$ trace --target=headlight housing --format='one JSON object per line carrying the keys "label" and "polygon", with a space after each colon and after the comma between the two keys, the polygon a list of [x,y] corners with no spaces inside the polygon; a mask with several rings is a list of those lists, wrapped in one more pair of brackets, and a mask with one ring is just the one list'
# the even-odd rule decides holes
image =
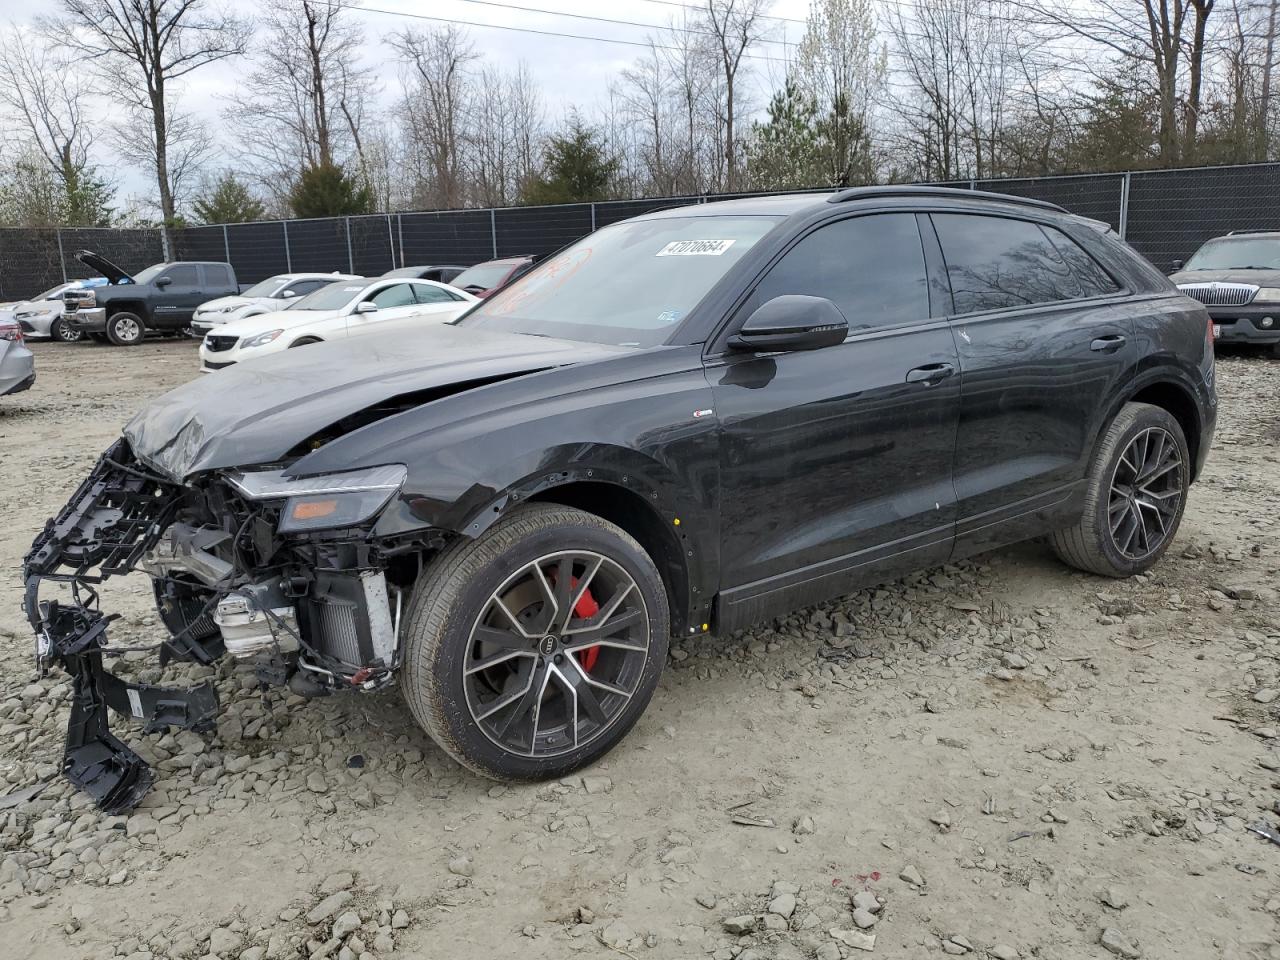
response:
{"label": "headlight housing", "polygon": [[1260,287],[1257,292],[1252,302],[1257,303],[1275,303],[1280,304],[1280,287]]}
{"label": "headlight housing", "polygon": [[265,345],[277,339],[285,331],[282,329],[276,329],[244,339],[240,345],[242,349],[247,348],[251,348]]}
{"label": "headlight housing", "polygon": [[286,479],[281,470],[232,473],[228,480],[247,499],[258,501],[286,499],[278,527],[279,533],[294,533],[354,526],[369,519],[379,512],[403,485],[407,477],[407,468],[399,463],[298,479]]}

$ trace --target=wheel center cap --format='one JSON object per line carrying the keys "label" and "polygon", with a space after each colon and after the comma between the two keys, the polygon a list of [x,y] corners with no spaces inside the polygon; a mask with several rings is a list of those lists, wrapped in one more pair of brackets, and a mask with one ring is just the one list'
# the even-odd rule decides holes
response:
{"label": "wheel center cap", "polygon": [[549,656],[554,653],[559,644],[559,639],[555,635],[547,634],[539,643],[539,650],[542,655]]}

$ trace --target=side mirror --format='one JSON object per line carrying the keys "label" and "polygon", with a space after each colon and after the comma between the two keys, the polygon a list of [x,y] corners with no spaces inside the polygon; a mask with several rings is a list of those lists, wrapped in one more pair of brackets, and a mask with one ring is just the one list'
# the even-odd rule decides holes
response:
{"label": "side mirror", "polygon": [[158,278],[154,281],[154,285],[159,288],[164,288],[171,284],[172,280],[167,276],[163,276]]}
{"label": "side mirror", "polygon": [[1180,271],[1184,265],[1184,261],[1180,259],[1176,259],[1171,262],[1171,271],[1174,272]]}
{"label": "side mirror", "polygon": [[811,350],[841,344],[848,334],[848,324],[843,314],[833,302],[825,298],[802,295],[783,295],[772,299],[758,307],[746,320],[738,332],[729,339],[728,346],[732,350],[765,352]]}
{"label": "side mirror", "polygon": [[378,307],[373,301],[362,301],[357,304],[354,311],[357,314],[371,314],[378,311]]}
{"label": "side mirror", "polygon": [[292,299],[297,297],[297,294],[292,290],[286,290],[280,295],[284,299]]}

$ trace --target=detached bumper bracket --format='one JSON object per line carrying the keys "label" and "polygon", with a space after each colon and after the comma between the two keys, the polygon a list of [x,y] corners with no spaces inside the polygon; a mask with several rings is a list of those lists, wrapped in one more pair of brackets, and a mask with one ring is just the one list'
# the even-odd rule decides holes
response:
{"label": "detached bumper bracket", "polygon": [[200,731],[211,729],[219,707],[215,687],[207,682],[184,690],[127,682],[104,669],[102,652],[109,620],[99,612],[77,607],[65,607],[52,600],[39,605],[44,631],[50,645],[49,653],[59,658],[74,683],[63,766],[64,775],[77,787],[90,795],[104,812],[116,814],[137,806],[155,779],[147,763],[109,730],[107,707],[143,722],[145,732],[158,732],[172,727]]}

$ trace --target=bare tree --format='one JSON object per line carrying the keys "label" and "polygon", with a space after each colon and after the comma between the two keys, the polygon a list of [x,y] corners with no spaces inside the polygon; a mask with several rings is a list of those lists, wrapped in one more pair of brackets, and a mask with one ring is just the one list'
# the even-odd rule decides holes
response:
{"label": "bare tree", "polygon": [[724,128],[725,188],[731,191],[736,188],[739,167],[736,121],[740,93],[739,80],[744,58],[749,50],[763,37],[768,0],[706,0],[707,25],[714,38],[724,81]]}
{"label": "bare tree", "polygon": [[248,76],[244,91],[233,98],[225,117],[236,127],[240,140],[252,148],[245,153],[258,161],[256,172],[264,187],[282,197],[303,168],[355,161],[364,172],[368,164],[362,150],[361,133],[375,90],[372,72],[357,65],[364,35],[347,8],[320,0],[267,0],[257,29],[262,38],[254,53],[255,67]]}
{"label": "bare tree", "polygon": [[1015,0],[1013,5],[1038,21],[1056,28],[1059,36],[1074,37],[1088,42],[1096,50],[1148,68],[1159,99],[1159,137],[1161,162],[1167,166],[1194,159],[1201,107],[1209,19],[1216,0],[1096,0],[1087,6],[1059,4],[1053,0]]}
{"label": "bare tree", "polygon": [[206,0],[61,0],[62,20],[56,26],[62,43],[96,69],[113,94],[131,110],[132,119],[150,129],[151,167],[156,175],[160,209],[167,230],[176,217],[174,190],[175,179],[170,154],[172,135],[171,111],[182,80],[203,66],[244,53],[248,32],[246,24],[229,12],[214,10]]}
{"label": "bare tree", "polygon": [[831,183],[867,182],[873,175],[871,149],[871,117],[873,101],[882,87],[886,69],[886,52],[876,50],[875,15],[870,0],[813,0],[807,28],[800,45],[798,60],[799,77],[825,114],[820,120],[824,128],[828,173]]}
{"label": "bare tree", "polygon": [[410,119],[406,132],[412,139],[416,179],[422,192],[417,199],[422,205],[446,208],[461,207],[467,199],[463,177],[463,140],[465,124],[469,121],[468,107],[474,95],[473,65],[480,57],[465,34],[453,25],[445,28],[419,31],[406,29],[390,41],[401,57],[407,72],[404,109]]}
{"label": "bare tree", "polygon": [[14,28],[0,42],[0,101],[16,119],[21,129],[21,138],[44,162],[60,183],[72,205],[85,186],[85,177],[92,177],[90,156],[94,141],[94,130],[89,120],[91,89],[88,79],[59,57],[43,37]]}

